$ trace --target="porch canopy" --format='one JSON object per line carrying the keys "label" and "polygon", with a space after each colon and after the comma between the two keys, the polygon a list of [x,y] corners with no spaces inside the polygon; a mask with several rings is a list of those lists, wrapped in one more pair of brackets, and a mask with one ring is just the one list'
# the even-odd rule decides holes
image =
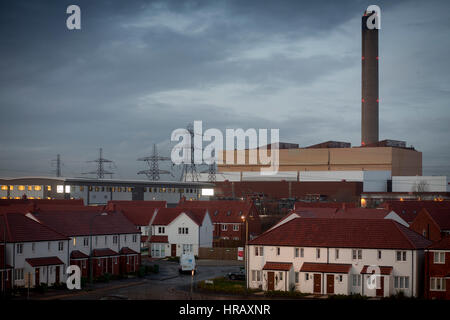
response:
{"label": "porch canopy", "polygon": [[[380,270],[380,274],[383,275],[391,275],[393,270],[393,267],[390,266],[372,266],[372,268],[376,268],[378,267]],[[369,265],[365,265],[362,269],[360,273],[363,274],[371,274],[375,272],[375,271],[368,272],[368,270],[366,270],[370,267]]]}
{"label": "porch canopy", "polygon": [[304,262],[300,270],[300,272],[311,272],[332,273],[340,273],[347,274],[349,273],[352,266],[351,264],[340,264],[318,263],[314,263]]}
{"label": "porch canopy", "polygon": [[49,266],[56,265],[64,265],[64,262],[59,259],[58,257],[54,256],[50,257],[32,258],[29,258],[25,259],[28,264],[33,267]]}
{"label": "porch canopy", "polygon": [[292,267],[292,263],[280,262],[266,262],[266,263],[263,268],[263,270],[267,270],[284,271],[289,271]]}

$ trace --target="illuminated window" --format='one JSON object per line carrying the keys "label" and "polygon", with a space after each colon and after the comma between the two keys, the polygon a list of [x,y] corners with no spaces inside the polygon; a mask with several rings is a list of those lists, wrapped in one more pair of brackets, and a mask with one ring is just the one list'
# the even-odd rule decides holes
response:
{"label": "illuminated window", "polygon": [[1,197],[1,199],[7,199],[7,197]]}
{"label": "illuminated window", "polygon": [[32,186],[28,186],[27,189],[28,187],[28,191],[32,191]]}
{"label": "illuminated window", "polygon": [[16,197],[13,199],[22,199],[20,197]]}
{"label": "illuminated window", "polygon": [[28,199],[34,199],[34,197],[28,197]]}
{"label": "illuminated window", "polygon": [[128,187],[128,192],[132,192],[132,187]]}
{"label": "illuminated window", "polygon": [[70,193],[71,191],[71,186],[70,185],[66,185],[65,188],[65,193]]}
{"label": "illuminated window", "polygon": [[47,190],[50,191],[51,191],[51,186],[47,186]]}
{"label": "illuminated window", "polygon": [[14,186],[10,185],[9,188],[10,190],[14,190]]}
{"label": "illuminated window", "polygon": [[79,188],[80,192],[83,192],[84,190],[84,186],[80,186]]}
{"label": "illuminated window", "polygon": [[40,186],[34,186],[34,190],[37,191],[41,191],[42,189],[42,187]]}
{"label": "illuminated window", "polygon": [[57,193],[63,193],[64,191],[64,186],[62,185],[57,185]]}
{"label": "illuminated window", "polygon": [[95,187],[95,192],[99,192],[100,188],[99,187]]}
{"label": "illuminated window", "polygon": [[2,185],[1,188],[1,190],[8,190],[8,187],[6,185]]}

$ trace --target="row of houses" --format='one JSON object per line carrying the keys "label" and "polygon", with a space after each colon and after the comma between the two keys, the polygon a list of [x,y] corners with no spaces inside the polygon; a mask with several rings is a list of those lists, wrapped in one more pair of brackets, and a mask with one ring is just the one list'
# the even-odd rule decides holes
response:
{"label": "row of houses", "polygon": [[407,296],[446,299],[450,299],[450,248],[448,221],[450,221],[450,207],[448,203],[415,202],[406,204],[408,208],[415,206],[414,215],[396,202],[380,209],[348,208],[340,206],[323,207],[325,206],[307,207],[305,203],[296,204],[293,210],[270,229],[249,242],[247,249],[248,253],[247,268],[247,284],[249,288],[259,288],[265,290],[297,291],[314,294],[358,294],[374,297],[385,297],[401,293]]}
{"label": "row of houses", "polygon": [[1,256],[0,263],[2,290],[14,287],[34,287],[44,284],[50,286],[64,282],[67,277],[66,270],[69,265],[79,265],[83,277],[90,277],[97,278],[107,273],[116,275],[137,272],[141,262],[140,249],[141,233],[120,211],[108,211],[100,207],[87,207],[63,201],[51,203],[43,203],[37,207],[33,204],[13,204],[0,206],[0,237],[1,243],[0,250]]}

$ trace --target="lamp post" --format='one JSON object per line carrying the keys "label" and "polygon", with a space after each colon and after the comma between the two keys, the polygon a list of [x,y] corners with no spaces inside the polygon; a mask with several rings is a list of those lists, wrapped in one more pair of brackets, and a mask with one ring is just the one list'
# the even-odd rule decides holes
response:
{"label": "lamp post", "polygon": [[241,217],[242,220],[245,224],[245,261],[244,268],[245,266],[246,283],[246,287],[248,290],[248,280],[249,276],[248,271],[248,220],[243,214]]}
{"label": "lamp post", "polygon": [[[3,220],[3,264],[2,279],[3,287],[2,285],[3,292],[6,298],[6,277],[5,272],[7,275],[8,271],[6,269],[6,225],[5,217],[4,215],[2,216]],[[12,278],[13,276],[11,273],[11,278]],[[11,283],[13,280],[11,279],[11,280]]]}
{"label": "lamp post", "polygon": [[96,217],[102,216],[106,216],[108,214],[104,212],[100,214],[97,214],[91,217],[89,225],[89,229],[90,241],[89,239],[90,247],[89,262],[90,270],[89,281],[90,279],[90,284],[92,287],[93,279],[93,273],[92,254],[92,228],[93,222]]}

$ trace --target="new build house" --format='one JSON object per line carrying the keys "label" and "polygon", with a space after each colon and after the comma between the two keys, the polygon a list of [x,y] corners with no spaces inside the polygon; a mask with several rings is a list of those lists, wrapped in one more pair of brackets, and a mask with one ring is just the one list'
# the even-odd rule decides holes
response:
{"label": "new build house", "polygon": [[213,224],[207,210],[203,209],[164,208],[159,208],[151,222],[150,251],[152,257],[179,256],[184,253],[193,253],[198,256],[199,247],[212,247]]}
{"label": "new build house", "polygon": [[12,273],[12,279],[9,279],[8,289],[12,286],[23,287],[34,287],[41,284],[45,284],[50,286],[65,281],[66,277],[65,269],[68,265],[69,249],[69,238],[65,235],[28,217],[21,213],[0,213],[0,238],[6,242],[6,246],[2,250],[6,259],[1,259],[5,266],[0,267],[0,269],[9,269]]}
{"label": "new build house", "polygon": [[[269,230],[250,242],[248,246],[247,276],[248,287],[266,290],[280,290],[284,291],[295,290],[305,293],[318,294],[357,294],[384,297],[402,292],[407,296],[421,296],[423,285],[423,273],[424,249],[432,243],[415,232],[391,219],[293,218],[293,219]],[[372,285],[375,278],[376,286]],[[374,272],[377,276],[373,277]]]}

